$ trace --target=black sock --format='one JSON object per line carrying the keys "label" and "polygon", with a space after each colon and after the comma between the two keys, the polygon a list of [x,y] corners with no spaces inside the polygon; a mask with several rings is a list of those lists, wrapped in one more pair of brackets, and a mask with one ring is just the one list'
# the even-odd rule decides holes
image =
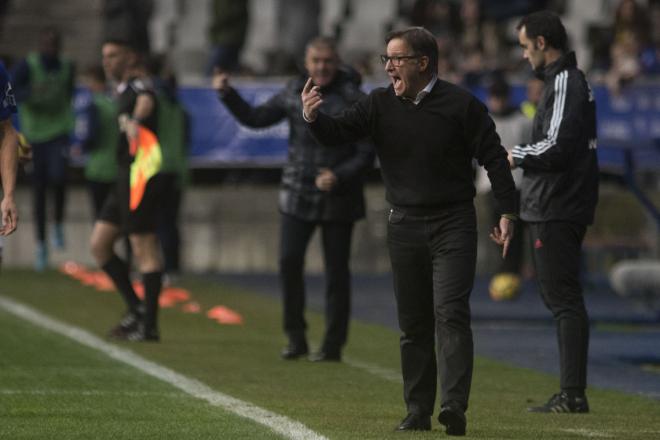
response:
{"label": "black sock", "polygon": [[144,320],[146,333],[157,333],[157,317],[159,305],[158,301],[162,285],[162,271],[156,271],[158,272],[143,273],[142,275],[145,294],[145,315]]}
{"label": "black sock", "polygon": [[113,255],[110,260],[103,265],[102,269],[112,280],[122,296],[129,309],[135,311],[140,303],[140,301],[135,292],[131,283],[128,265],[116,255]]}

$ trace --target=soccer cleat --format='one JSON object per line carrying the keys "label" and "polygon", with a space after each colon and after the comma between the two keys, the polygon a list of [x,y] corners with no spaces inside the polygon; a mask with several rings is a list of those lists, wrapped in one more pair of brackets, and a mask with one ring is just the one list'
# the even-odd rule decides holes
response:
{"label": "soccer cleat", "polygon": [[285,360],[294,360],[299,358],[308,354],[309,350],[306,342],[295,343],[291,342],[283,348],[280,354],[281,358]]}
{"label": "soccer cleat", "polygon": [[116,339],[131,342],[159,342],[160,338],[157,330],[153,330],[147,331],[144,326],[143,322],[138,322],[136,327],[131,330],[125,331],[119,331],[112,336]]}
{"label": "soccer cleat", "polygon": [[121,339],[125,339],[125,335],[136,330],[143,317],[143,313],[139,310],[128,310],[120,320],[118,324],[109,331],[109,337],[114,338]]}
{"label": "soccer cleat", "polygon": [[527,408],[529,412],[542,413],[589,413],[589,405],[586,396],[576,397],[570,397],[564,390],[561,393],[555,394],[549,399],[547,403],[541,406]]}

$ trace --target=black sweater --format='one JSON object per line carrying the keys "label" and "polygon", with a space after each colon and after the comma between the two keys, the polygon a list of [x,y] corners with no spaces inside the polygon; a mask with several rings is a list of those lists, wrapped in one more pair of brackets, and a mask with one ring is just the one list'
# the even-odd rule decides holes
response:
{"label": "black sweater", "polygon": [[376,89],[336,118],[320,113],[310,127],[314,135],[324,144],[336,144],[356,140],[369,135],[373,139],[380,162],[387,193],[385,198],[395,207],[428,210],[439,210],[448,205],[464,201],[471,201],[475,194],[472,163],[473,157],[486,168],[501,213],[515,213],[515,188],[505,151],[495,130],[495,126],[484,105],[468,92],[447,82],[438,80],[429,94],[417,105],[396,96],[392,87]]}

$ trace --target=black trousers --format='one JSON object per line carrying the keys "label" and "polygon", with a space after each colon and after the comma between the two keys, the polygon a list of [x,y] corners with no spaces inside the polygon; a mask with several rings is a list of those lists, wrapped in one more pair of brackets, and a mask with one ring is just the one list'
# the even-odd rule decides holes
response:
{"label": "black trousers", "polygon": [[46,239],[46,199],[48,188],[52,189],[54,197],[54,218],[57,225],[64,221],[66,183],[68,166],[68,154],[69,140],[68,136],[61,136],[53,140],[41,143],[32,143],[33,163],[33,205],[37,240],[44,243]]}
{"label": "black trousers", "polygon": [[551,311],[556,322],[560,359],[560,385],[562,390],[582,392],[586,387],[587,363],[589,336],[589,318],[585,307],[580,279],[581,247],[587,226],[569,222],[558,221],[554,222],[529,223],[530,232],[533,249],[532,253],[541,295],[546,306]]}
{"label": "black trousers", "polygon": [[400,341],[401,358],[405,400],[408,412],[424,415],[433,414],[439,376],[441,391],[441,405],[452,401],[467,409],[473,369],[473,344],[469,298],[474,282],[477,247],[476,215],[472,202],[465,202],[448,207],[431,215],[413,215],[398,209],[391,210],[388,225],[388,245],[392,267],[399,324],[402,334]]}
{"label": "black trousers", "polygon": [[347,339],[350,310],[350,279],[349,262],[353,222],[311,222],[302,220],[290,215],[282,214],[281,219],[280,254],[279,261],[284,310],[284,330],[292,343],[306,343],[305,332],[307,325],[304,318],[305,298],[304,273],[304,260],[307,247],[317,225],[321,228],[325,270],[326,288],[325,293],[326,305],[325,309],[326,327],[321,350],[331,354],[340,352]]}

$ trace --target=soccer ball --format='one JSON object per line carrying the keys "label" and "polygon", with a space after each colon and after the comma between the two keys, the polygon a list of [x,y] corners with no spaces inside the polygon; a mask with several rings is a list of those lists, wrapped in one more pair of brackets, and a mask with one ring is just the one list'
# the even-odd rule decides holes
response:
{"label": "soccer ball", "polygon": [[519,295],[521,288],[521,277],[514,273],[502,273],[494,275],[489,286],[489,293],[491,298],[495,301],[509,301],[514,299]]}

